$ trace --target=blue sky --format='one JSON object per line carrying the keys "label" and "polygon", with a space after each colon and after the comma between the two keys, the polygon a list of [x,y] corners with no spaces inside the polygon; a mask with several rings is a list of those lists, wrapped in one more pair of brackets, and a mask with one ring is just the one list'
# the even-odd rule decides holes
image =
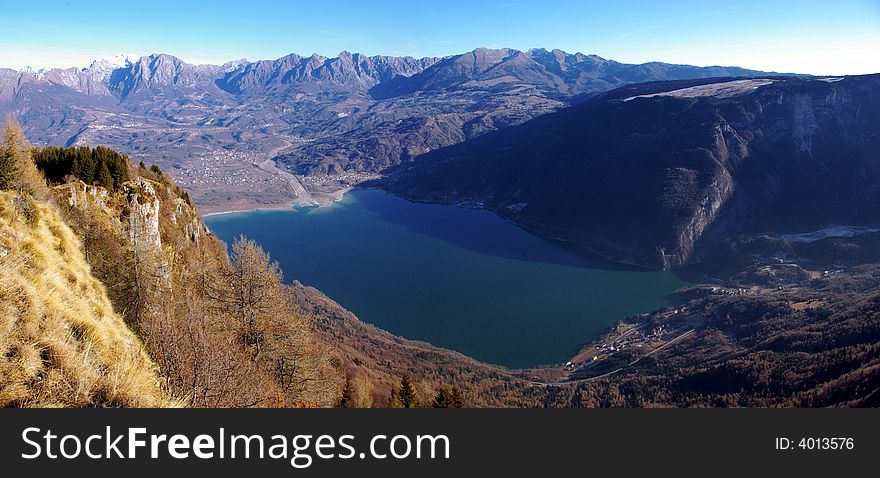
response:
{"label": "blue sky", "polygon": [[213,1],[64,1],[42,0],[2,5],[3,28],[0,32],[0,66],[16,68],[84,66],[93,58],[123,53],[144,54],[155,52],[171,53],[189,62],[218,64],[233,59],[274,59],[289,53],[334,55],[343,50],[371,54],[438,56],[464,52],[481,46],[525,49],[541,47],[595,54],[625,62],[662,61],[700,65],[733,65],[766,70],[821,74],[880,73],[880,0],[788,1],[763,0],[569,1],[476,0],[462,1],[271,1],[251,0],[231,2]]}

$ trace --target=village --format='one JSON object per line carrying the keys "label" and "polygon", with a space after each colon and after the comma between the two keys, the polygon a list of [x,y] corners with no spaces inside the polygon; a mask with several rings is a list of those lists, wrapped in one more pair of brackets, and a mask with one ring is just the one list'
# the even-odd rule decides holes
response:
{"label": "village", "polygon": [[607,359],[627,349],[640,349],[646,353],[662,345],[670,334],[670,329],[667,324],[662,324],[656,327],[650,328],[643,324],[626,324],[620,323],[612,333],[604,337],[599,341],[582,349],[580,353],[566,363],[563,367],[565,371],[571,372],[589,367],[597,362]]}

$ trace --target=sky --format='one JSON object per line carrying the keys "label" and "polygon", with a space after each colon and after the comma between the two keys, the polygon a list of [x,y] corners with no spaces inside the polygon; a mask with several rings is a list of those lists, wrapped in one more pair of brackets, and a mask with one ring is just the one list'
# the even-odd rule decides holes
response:
{"label": "sky", "polygon": [[628,63],[658,61],[705,66],[735,66],[770,71],[827,75],[880,73],[880,0],[778,0],[552,1],[493,0],[441,1],[428,0],[390,1],[212,1],[156,0],[136,2],[116,1],[3,1],[0,35],[0,68],[86,67],[93,59],[124,53],[134,54],[169,53],[191,63],[221,64],[234,59],[274,59],[292,53],[333,57],[342,51],[401,56],[447,56],[483,47],[516,49],[545,48],[592,54]]}

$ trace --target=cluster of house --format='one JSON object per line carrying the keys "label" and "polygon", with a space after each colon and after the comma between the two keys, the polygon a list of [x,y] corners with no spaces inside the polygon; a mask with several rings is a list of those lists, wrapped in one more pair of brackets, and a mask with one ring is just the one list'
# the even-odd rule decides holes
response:
{"label": "cluster of house", "polygon": [[[661,324],[646,334],[637,329],[632,333],[607,343],[597,344],[595,347],[596,351],[588,362],[594,362],[602,358],[603,355],[611,355],[628,347],[643,348],[646,344],[650,345],[651,342],[663,340],[664,335],[668,334],[668,326],[665,324]],[[562,367],[567,371],[572,371],[576,369],[578,365],[569,361]]]}

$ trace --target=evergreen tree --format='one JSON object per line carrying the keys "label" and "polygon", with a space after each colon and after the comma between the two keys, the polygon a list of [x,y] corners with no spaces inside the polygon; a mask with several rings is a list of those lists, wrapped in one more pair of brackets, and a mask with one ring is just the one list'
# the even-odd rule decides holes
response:
{"label": "evergreen tree", "polygon": [[114,190],[114,180],[108,167],[106,162],[102,161],[100,166],[98,172],[96,179],[96,184],[100,185],[111,191]]}
{"label": "evergreen tree", "polygon": [[415,392],[410,379],[408,376],[404,376],[401,381],[398,393],[398,399],[403,408],[413,408],[416,406],[415,399]]}
{"label": "evergreen tree", "polygon": [[94,184],[97,167],[95,160],[89,153],[83,155],[81,151],[77,151],[76,158],[77,169],[73,170],[73,174],[78,177],[87,184]]}
{"label": "evergreen tree", "polygon": [[71,147],[50,147],[32,148],[32,159],[36,166],[45,176],[49,182],[59,184],[65,182],[72,176],[88,184],[100,185],[115,190],[130,179],[129,164],[129,158],[109,148],[100,146],[93,149],[87,146]]}
{"label": "evergreen tree", "polygon": [[158,165],[152,164],[149,170],[151,174],[152,172],[152,177],[149,179],[152,179],[158,182],[164,182],[163,179],[163,174],[161,170]]}
{"label": "evergreen tree", "polygon": [[82,180],[78,173],[81,169],[80,160],[76,155],[72,155],[71,164],[70,170],[68,174],[78,179]]}
{"label": "evergreen tree", "polygon": [[441,388],[434,399],[432,406],[434,408],[451,408],[451,394],[447,388]]}
{"label": "evergreen tree", "polygon": [[460,389],[457,387],[453,387],[450,396],[450,408],[464,408],[464,400],[461,393]]}
{"label": "evergreen tree", "polygon": [[0,190],[7,190],[12,189],[15,187],[18,177],[18,170],[14,153],[8,146],[7,144],[3,144],[0,148]]}
{"label": "evergreen tree", "polygon": [[435,408],[464,408],[463,399],[460,391],[457,387],[453,387],[451,390],[444,387],[440,389],[440,390],[436,396],[432,405]]}

